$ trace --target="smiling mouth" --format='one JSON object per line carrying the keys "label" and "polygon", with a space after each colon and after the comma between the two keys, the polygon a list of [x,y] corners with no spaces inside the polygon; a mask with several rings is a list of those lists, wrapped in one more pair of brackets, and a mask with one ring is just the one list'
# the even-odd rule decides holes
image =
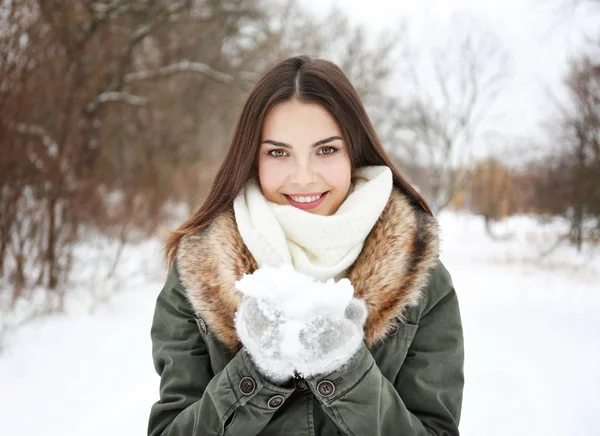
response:
{"label": "smiling mouth", "polygon": [[298,208],[303,209],[311,209],[316,207],[323,202],[329,192],[330,191],[325,192],[320,194],[300,195],[290,195],[284,194],[290,204]]}

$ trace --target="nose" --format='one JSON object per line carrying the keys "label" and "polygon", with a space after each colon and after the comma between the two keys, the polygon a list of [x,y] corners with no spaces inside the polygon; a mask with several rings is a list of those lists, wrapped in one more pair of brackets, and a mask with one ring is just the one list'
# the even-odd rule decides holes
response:
{"label": "nose", "polygon": [[292,175],[291,173],[290,181],[294,184],[301,185],[309,185],[316,182],[315,174],[309,163],[299,163],[295,165]]}

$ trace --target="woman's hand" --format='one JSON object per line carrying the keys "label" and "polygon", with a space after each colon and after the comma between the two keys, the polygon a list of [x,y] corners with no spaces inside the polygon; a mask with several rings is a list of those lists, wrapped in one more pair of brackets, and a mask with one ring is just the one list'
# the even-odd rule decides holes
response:
{"label": "woman's hand", "polygon": [[284,321],[280,310],[274,305],[262,299],[260,300],[254,297],[244,296],[235,318],[235,325],[238,336],[255,365],[261,375],[275,384],[284,384],[294,376],[294,365],[282,355],[283,336],[281,326]]}
{"label": "woman's hand", "polygon": [[368,313],[366,305],[363,300],[354,297],[345,309],[344,315],[330,314],[317,317],[307,324],[300,332],[300,341],[304,348],[303,352],[295,364],[295,368],[301,376],[305,378],[334,371],[342,367],[351,360],[362,344],[364,337],[364,326]]}

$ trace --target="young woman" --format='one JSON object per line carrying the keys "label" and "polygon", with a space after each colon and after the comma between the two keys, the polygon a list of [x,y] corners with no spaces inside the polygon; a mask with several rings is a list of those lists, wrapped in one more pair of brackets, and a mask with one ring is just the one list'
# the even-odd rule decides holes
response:
{"label": "young woman", "polygon": [[[204,205],[171,235],[166,245],[170,273],[158,298],[151,332],[154,364],[160,378],[160,399],[151,408],[148,435],[357,435],[457,435],[463,388],[463,337],[457,297],[448,273],[438,258],[438,227],[424,199],[400,176],[385,153],[357,93],[341,70],[331,62],[300,56],[283,61],[266,73],[253,89],[242,112],[228,152]],[[243,282],[253,280],[252,286],[276,288],[282,300],[296,298],[291,306],[310,314],[310,295],[334,295],[334,287],[348,279],[354,290],[345,312],[322,312],[297,330],[296,358],[291,358],[285,312],[274,301],[241,293]]]}

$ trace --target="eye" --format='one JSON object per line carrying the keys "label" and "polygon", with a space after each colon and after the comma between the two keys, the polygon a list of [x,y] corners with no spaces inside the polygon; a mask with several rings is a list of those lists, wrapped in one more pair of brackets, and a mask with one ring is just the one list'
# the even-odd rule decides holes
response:
{"label": "eye", "polygon": [[269,156],[277,158],[285,156],[287,154],[285,150],[281,149],[275,149],[267,152],[267,153]]}
{"label": "eye", "polygon": [[339,150],[335,147],[331,146],[324,146],[319,149],[318,154],[325,155],[330,155],[338,151]]}

